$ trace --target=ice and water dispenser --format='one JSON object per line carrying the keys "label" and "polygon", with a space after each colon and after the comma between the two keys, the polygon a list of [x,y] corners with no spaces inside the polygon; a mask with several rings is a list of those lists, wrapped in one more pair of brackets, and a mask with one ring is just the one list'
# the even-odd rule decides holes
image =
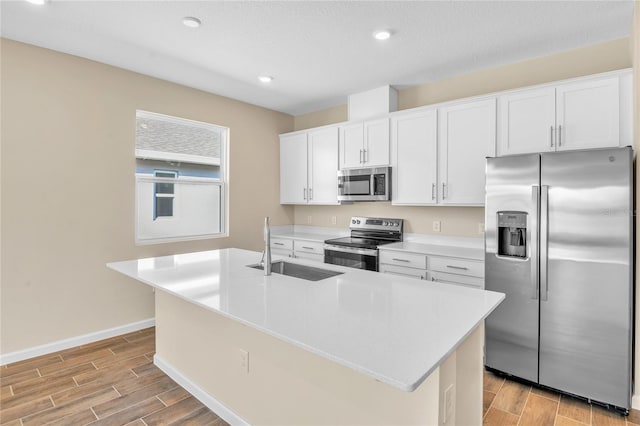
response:
{"label": "ice and water dispenser", "polygon": [[526,212],[502,211],[504,212],[498,212],[498,255],[503,256],[521,258],[526,258],[527,214]]}

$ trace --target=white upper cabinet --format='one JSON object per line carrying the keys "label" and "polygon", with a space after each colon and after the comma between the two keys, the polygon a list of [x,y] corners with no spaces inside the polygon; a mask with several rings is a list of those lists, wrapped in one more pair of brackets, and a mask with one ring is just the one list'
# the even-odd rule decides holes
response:
{"label": "white upper cabinet", "polygon": [[338,130],[337,126],[314,129],[307,132],[298,132],[291,134],[280,135],[280,204],[338,204],[337,197],[338,143]]}
{"label": "white upper cabinet", "polygon": [[346,124],[340,128],[339,147],[339,169],[358,167],[362,167],[363,161],[364,133],[364,123]]}
{"label": "white upper cabinet", "polygon": [[498,156],[517,154],[631,145],[631,126],[628,114],[631,109],[630,92],[630,74],[622,72],[612,76],[582,79],[575,82],[507,93],[499,97],[498,107],[499,113]]}
{"label": "white upper cabinet", "polygon": [[483,205],[485,200],[485,172],[486,156],[495,156],[496,130],[496,99],[488,99],[479,101],[457,104],[439,109],[439,133],[438,138],[439,164],[438,171],[439,181],[438,194],[439,202],[443,204],[472,205]]}
{"label": "white upper cabinet", "polygon": [[308,131],[308,194],[307,201],[311,204],[337,204],[337,181],[338,159],[338,127],[329,127],[316,130]]}
{"label": "white upper cabinet", "polygon": [[399,115],[394,116],[391,120],[391,153],[392,175],[392,204],[397,205],[432,205],[437,203],[437,110],[433,109],[416,113]]}
{"label": "white upper cabinet", "polygon": [[389,119],[385,117],[382,119],[347,124],[340,127],[339,169],[343,169],[347,168],[368,167],[386,166],[390,164],[389,153]]}
{"label": "white upper cabinet", "polygon": [[280,202],[283,204],[298,204],[307,203],[307,133],[297,133],[295,134],[286,134],[280,136]]}
{"label": "white upper cabinet", "polygon": [[563,150],[618,146],[619,142],[620,119],[619,108],[619,82],[617,77],[569,84],[558,86],[556,93],[557,107],[557,150]]}
{"label": "white upper cabinet", "polygon": [[507,155],[551,151],[555,150],[554,136],[556,122],[555,105],[555,88],[543,88],[523,91],[504,95],[499,98],[499,138],[498,155]]}

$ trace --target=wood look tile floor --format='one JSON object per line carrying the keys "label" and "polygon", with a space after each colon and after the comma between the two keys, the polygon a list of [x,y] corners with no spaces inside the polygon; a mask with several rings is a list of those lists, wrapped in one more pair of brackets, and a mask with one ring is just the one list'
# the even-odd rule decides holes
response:
{"label": "wood look tile floor", "polygon": [[601,426],[640,426],[640,411],[632,410],[628,417],[623,416],[595,405],[591,405],[582,400],[547,390],[540,389],[507,379],[489,372],[485,371],[484,376],[483,402],[484,410],[483,425],[488,426],[508,425],[529,426],[582,426],[586,425]]}
{"label": "wood look tile floor", "polygon": [[[0,424],[11,426],[49,425],[130,425],[134,426],[169,425],[196,425],[227,426],[226,423],[153,365],[152,358],[155,351],[155,327],[139,331],[0,367]],[[485,371],[483,395],[484,409],[483,425],[583,426],[640,426],[640,411],[633,410],[627,418],[578,399],[531,387]]]}
{"label": "wood look tile floor", "polygon": [[149,425],[199,425],[228,426],[225,422],[152,364],[152,358],[155,351],[155,329],[154,327],[0,367],[0,424],[12,426],[49,425]]}

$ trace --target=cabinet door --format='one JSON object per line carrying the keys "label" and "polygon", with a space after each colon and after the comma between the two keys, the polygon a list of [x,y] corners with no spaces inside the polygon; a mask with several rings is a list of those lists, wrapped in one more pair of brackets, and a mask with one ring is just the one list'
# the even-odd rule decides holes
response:
{"label": "cabinet door", "polygon": [[491,99],[461,104],[439,109],[439,144],[438,148],[439,156],[439,201],[444,204],[483,205],[485,196],[485,171],[486,157],[494,155],[496,138],[496,99]]}
{"label": "cabinet door", "polygon": [[555,124],[555,88],[544,88],[523,91],[511,94],[500,96],[498,102],[499,117],[498,152],[499,156],[516,154],[555,151]]}
{"label": "cabinet door", "polygon": [[337,127],[331,127],[308,132],[308,201],[312,204],[338,204],[337,197],[338,144],[338,139],[339,135]]}
{"label": "cabinet door", "polygon": [[558,150],[564,150],[618,146],[619,142],[620,119],[619,108],[619,84],[618,77],[570,84],[558,86],[557,90]]}
{"label": "cabinet door", "polygon": [[389,154],[390,150],[389,135],[389,119],[385,118],[379,120],[369,121],[364,123],[364,163],[367,167],[386,166],[390,164]]}
{"label": "cabinet door", "polygon": [[392,175],[392,205],[424,205],[437,204],[437,111],[434,109],[414,114],[393,117],[391,121],[391,153]]}
{"label": "cabinet door", "polygon": [[363,153],[364,131],[363,123],[357,123],[340,126],[339,158],[339,168],[342,169],[347,168],[362,167]]}
{"label": "cabinet door", "polygon": [[280,140],[280,200],[281,204],[307,204],[307,133],[299,133],[290,135],[281,135]]}

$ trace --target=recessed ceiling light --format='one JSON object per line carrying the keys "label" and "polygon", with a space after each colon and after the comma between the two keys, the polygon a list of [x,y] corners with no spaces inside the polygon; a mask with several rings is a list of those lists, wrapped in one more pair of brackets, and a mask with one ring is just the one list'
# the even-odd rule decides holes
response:
{"label": "recessed ceiling light", "polygon": [[201,21],[198,19],[194,17],[184,17],[182,21],[183,24],[188,27],[193,28],[197,28],[201,25]]}
{"label": "recessed ceiling light", "polygon": [[376,31],[373,33],[373,37],[378,40],[386,40],[390,38],[392,34],[393,33],[389,30],[383,30],[379,31]]}
{"label": "recessed ceiling light", "polygon": [[39,5],[43,5],[48,1],[46,0],[25,0],[28,2],[32,4]]}
{"label": "recessed ceiling light", "polygon": [[273,79],[273,77],[265,75],[261,75],[263,76],[258,76],[259,81],[263,82],[264,83],[268,83],[272,81]]}

